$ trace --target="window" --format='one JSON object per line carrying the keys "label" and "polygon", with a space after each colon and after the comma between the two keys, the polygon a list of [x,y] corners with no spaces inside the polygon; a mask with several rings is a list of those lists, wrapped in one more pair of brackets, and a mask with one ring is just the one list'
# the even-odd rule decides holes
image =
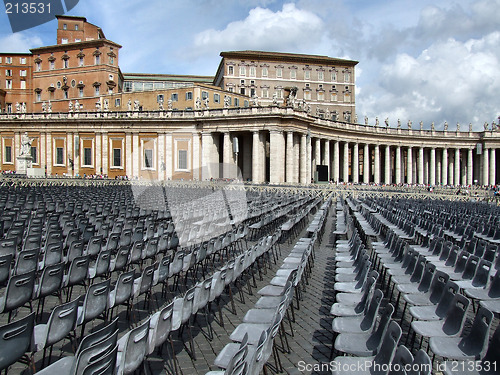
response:
{"label": "window", "polygon": [[187,150],[178,150],[178,169],[186,170],[187,168]]}
{"label": "window", "polygon": [[250,77],[255,77],[256,75],[256,69],[253,65],[251,68],[250,66],[250,70],[249,73]]}
{"label": "window", "polygon": [[209,96],[208,92],[204,91],[202,91],[202,99],[205,99],[209,97]]}
{"label": "window", "polygon": [[234,67],[232,66],[228,66],[228,75],[234,75]]}
{"label": "window", "polygon": [[220,94],[214,94],[214,103],[220,103]]}
{"label": "window", "polygon": [[55,68],[55,61],[53,60],[51,61],[50,62],[50,70],[54,70]]}
{"label": "window", "polygon": [[244,107],[249,107],[249,101],[248,100],[244,100]]}
{"label": "window", "polygon": [[12,64],[12,57],[6,57],[5,59],[5,63],[8,64]]}
{"label": "window", "polygon": [[157,103],[163,102],[164,100],[164,95],[162,94],[158,94],[157,97]]}
{"label": "window", "polygon": [[84,97],[83,87],[80,87],[78,88],[79,92],[79,97],[82,98]]}
{"label": "window", "polygon": [[262,70],[262,77],[268,77],[268,69],[267,67],[263,67]]}
{"label": "window", "polygon": [[171,100],[174,101],[178,101],[178,93],[172,93],[171,96]]}
{"label": "window", "polygon": [[57,83],[56,84],[58,89],[61,89],[62,85],[61,81],[57,81]]}
{"label": "window", "polygon": [[63,30],[67,30],[67,24],[63,24]]}
{"label": "window", "polygon": [[75,24],[75,29],[77,32],[79,28],[78,25],[79,24]]}
{"label": "window", "polygon": [[31,146],[31,153],[32,159],[32,163],[36,164],[37,162],[37,148],[33,146]]}
{"label": "window", "polygon": [[84,160],[83,162],[85,166],[91,166],[92,164],[92,148],[84,148],[84,153],[83,158],[84,156]]}
{"label": "window", "polygon": [[100,94],[100,86],[95,86],[95,96],[99,96]]}
{"label": "window", "polygon": [[96,55],[95,58],[95,65],[99,65],[100,63],[100,55]]}
{"label": "window", "polygon": [[6,112],[8,113],[12,113],[12,103],[6,103]]}
{"label": "window", "polygon": [[331,80],[332,82],[336,82],[337,80],[337,71],[335,70],[334,69],[331,73]]}
{"label": "window", "polygon": [[311,100],[311,92],[309,91],[305,91],[304,94],[304,99],[307,100]]}
{"label": "window", "polygon": [[82,67],[84,66],[84,57],[79,57],[79,66]]}
{"label": "window", "polygon": [[262,91],[262,98],[269,98],[269,92],[268,88],[263,88]]}
{"label": "window", "polygon": [[73,89],[76,85],[76,80],[73,79],[71,82],[71,87],[73,87]]}
{"label": "window", "polygon": [[240,66],[239,71],[239,75],[242,76],[246,76],[246,67],[244,66]]}
{"label": "window", "polygon": [[277,89],[276,91],[276,95],[278,99],[280,99],[284,96],[282,96],[282,91],[281,89]]}
{"label": "window", "polygon": [[348,71],[344,71],[344,82],[350,82],[351,78],[350,72]]}
{"label": "window", "polygon": [[5,84],[6,89],[12,89],[12,80],[8,79],[5,82],[6,86]]}
{"label": "window", "polygon": [[318,81],[324,81],[324,72],[322,71],[318,71]]}
{"label": "window", "polygon": [[144,152],[144,168],[153,168],[153,150],[151,149],[145,149]]}
{"label": "window", "polygon": [[36,62],[36,71],[41,71],[41,63],[40,62]]}
{"label": "window", "polygon": [[121,150],[120,148],[117,148],[113,149],[113,167],[120,167],[122,166],[121,159]]}
{"label": "window", "polygon": [[244,87],[241,87],[240,90],[240,94],[245,95],[246,93],[246,91]]}
{"label": "window", "polygon": [[10,146],[5,146],[5,157],[4,159],[5,163],[12,163],[12,147]]}
{"label": "window", "polygon": [[193,93],[191,92],[186,92],[185,97],[186,95],[186,99],[184,100],[188,101],[193,100]]}
{"label": "window", "polygon": [[113,65],[114,63],[114,57],[112,56],[110,56],[109,60],[109,64]]}
{"label": "window", "polygon": [[296,79],[296,70],[294,69],[293,68],[290,72],[290,79]]}
{"label": "window", "polygon": [[278,78],[282,78],[283,74],[283,69],[281,68],[277,68],[276,71],[276,77]]}
{"label": "window", "polygon": [[115,101],[115,107],[120,107],[121,105],[121,100],[120,98],[116,98]]}
{"label": "window", "polygon": [[333,102],[337,101],[337,92],[332,92],[331,95],[331,101]]}
{"label": "window", "polygon": [[234,98],[234,105],[235,107],[239,107],[239,99],[238,98]]}
{"label": "window", "polygon": [[21,57],[20,60],[20,64],[26,64],[26,58],[25,57]]}
{"label": "window", "polygon": [[59,165],[63,165],[64,163],[64,148],[60,147],[57,147],[56,150],[56,164]]}
{"label": "window", "polygon": [[79,38],[75,38],[75,43],[81,42],[81,39]]}
{"label": "window", "polygon": [[233,87],[229,87],[228,90],[228,92],[234,92],[234,88]]}
{"label": "window", "polygon": [[5,74],[6,77],[11,77],[12,75],[12,70],[10,69],[6,69]]}
{"label": "window", "polygon": [[69,61],[68,59],[64,59],[63,62],[63,68],[68,68],[69,66]]}
{"label": "window", "polygon": [[26,81],[22,80],[21,82],[20,80],[20,89],[26,89]]}
{"label": "window", "polygon": [[63,99],[68,99],[68,90],[63,90]]}
{"label": "window", "polygon": [[36,92],[36,101],[41,101],[41,92]]}
{"label": "window", "polygon": [[308,80],[310,79],[310,72],[311,74],[310,70],[305,70],[304,74],[304,78]]}
{"label": "window", "polygon": [[324,101],[324,92],[319,92],[318,91],[317,96],[318,101]]}
{"label": "window", "polygon": [[68,44],[68,38],[62,38],[61,41],[62,44]]}

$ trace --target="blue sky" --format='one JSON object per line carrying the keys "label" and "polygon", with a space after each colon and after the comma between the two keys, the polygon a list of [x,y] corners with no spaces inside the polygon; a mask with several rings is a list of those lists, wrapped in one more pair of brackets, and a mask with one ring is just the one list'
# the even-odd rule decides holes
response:
{"label": "blue sky", "polygon": [[[123,72],[191,74],[214,75],[220,60],[219,51],[248,49],[317,54],[357,60],[357,111],[361,122],[365,114],[373,124],[377,115],[381,121],[387,117],[394,126],[399,118],[404,125],[411,119],[415,125],[422,120],[427,129],[433,121],[441,130],[446,120],[452,130],[458,121],[464,131],[470,122],[478,131],[486,120],[490,123],[500,115],[500,6],[500,0],[378,0],[151,0],[147,1],[95,0],[81,0],[69,14],[85,17],[103,29],[107,38],[121,44],[120,65]],[[55,44],[55,21],[15,34],[11,32],[6,13],[0,13],[0,52],[26,52],[29,48]]]}

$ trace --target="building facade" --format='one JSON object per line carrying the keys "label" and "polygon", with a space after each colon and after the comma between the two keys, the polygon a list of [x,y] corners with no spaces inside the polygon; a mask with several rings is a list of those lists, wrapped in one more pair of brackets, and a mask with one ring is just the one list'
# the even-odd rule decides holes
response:
{"label": "building facade", "polygon": [[290,89],[296,88],[295,101],[299,104],[304,101],[312,114],[318,117],[341,121],[352,122],[356,118],[355,109],[355,68],[357,61],[338,59],[325,56],[320,56],[271,52],[249,51],[220,52],[222,58],[213,83],[229,92],[237,92],[252,98],[256,97],[260,104],[266,106],[277,102],[284,103]]}

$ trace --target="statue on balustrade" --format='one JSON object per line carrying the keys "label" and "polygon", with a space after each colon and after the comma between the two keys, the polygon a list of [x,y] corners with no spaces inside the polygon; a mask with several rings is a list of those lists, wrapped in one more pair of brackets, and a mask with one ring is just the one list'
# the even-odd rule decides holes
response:
{"label": "statue on balustrade", "polygon": [[167,102],[167,108],[169,111],[173,110],[173,102],[170,98]]}
{"label": "statue on balustrade", "polygon": [[42,103],[42,111],[44,114],[47,110],[47,105],[45,101],[43,102]]}
{"label": "statue on balustrade", "polygon": [[21,106],[19,102],[16,102],[15,106],[17,114],[18,113],[22,112],[21,111]]}
{"label": "statue on balustrade", "polygon": [[95,104],[96,111],[100,111],[101,109],[101,104],[100,100],[97,100]]}
{"label": "statue on balustrade", "polygon": [[209,108],[209,98],[207,97],[203,99],[203,103],[205,107],[206,110],[210,109]]}
{"label": "statue on balustrade", "polygon": [[431,130],[434,131],[435,129],[435,125],[433,121],[431,124]]}
{"label": "statue on balustrade", "polygon": [[401,129],[401,122],[399,118],[397,121],[397,128],[400,129]]}
{"label": "statue on balustrade", "polygon": [[26,113],[27,111],[26,104],[24,101],[21,106],[21,109],[22,113]]}
{"label": "statue on balustrade", "polygon": [[389,127],[389,118],[388,117],[384,120],[386,127]]}
{"label": "statue on balustrade", "polygon": [[163,96],[160,96],[158,100],[159,108],[160,111],[163,111],[164,109],[164,101]]}
{"label": "statue on balustrade", "polygon": [[456,131],[459,132],[460,132],[460,124],[458,121],[457,124]]}
{"label": "statue on balustrade", "polygon": [[420,125],[419,123],[420,127],[420,130],[423,130],[423,121],[420,121]]}
{"label": "statue on balustrade", "polygon": [[328,108],[327,108],[325,112],[325,118],[329,120],[331,119],[331,114]]}
{"label": "statue on balustrade", "polygon": [[367,115],[366,117],[365,115],[364,120],[365,125],[368,125],[369,124],[369,120]]}
{"label": "statue on balustrade", "polygon": [[73,104],[72,100],[69,100],[68,105],[68,110],[69,112],[73,112]]}
{"label": "statue on balustrade", "polygon": [[488,122],[485,122],[484,125],[484,130],[487,131],[488,129]]}
{"label": "statue on balustrade", "polygon": [[132,111],[132,102],[130,98],[127,103],[127,107],[128,111]]}
{"label": "statue on balustrade", "polygon": [[412,128],[412,122],[413,121],[409,120],[407,126],[408,126],[408,130],[411,130]]}
{"label": "statue on balustrade", "polygon": [[135,111],[139,111],[140,105],[140,104],[139,100],[135,99],[137,100],[134,100],[134,106],[133,110]]}
{"label": "statue on balustrade", "polygon": [[50,100],[48,101],[48,105],[47,109],[48,113],[52,113],[52,104]]}
{"label": "statue on balustrade", "polygon": [[230,102],[231,98],[227,95],[225,95],[224,98],[224,108],[229,108],[230,106]]}
{"label": "statue on balustrade", "polygon": [[469,123],[469,132],[472,132],[473,130],[473,128],[472,123]]}
{"label": "statue on balustrade", "polygon": [[80,108],[80,104],[78,100],[75,100],[74,109],[75,107],[75,112],[79,112]]}
{"label": "statue on balustrade", "polygon": [[258,100],[258,96],[256,95],[255,94],[252,98],[252,106],[258,106],[259,104]]}
{"label": "statue on balustrade", "polygon": [[379,121],[378,117],[376,117],[375,122],[375,126],[379,126]]}
{"label": "statue on balustrade", "polygon": [[444,123],[444,131],[447,131],[448,129],[448,124],[446,120]]}
{"label": "statue on balustrade", "polygon": [[34,139],[29,137],[27,132],[23,132],[25,133],[21,136],[21,141],[20,156],[31,156],[31,145]]}
{"label": "statue on balustrade", "polygon": [[109,101],[110,100],[106,99],[104,101],[104,111],[109,111]]}
{"label": "statue on balustrade", "polygon": [[354,123],[358,124],[356,123],[358,123],[358,118],[357,114],[355,114],[354,119]]}
{"label": "statue on balustrade", "polygon": [[196,101],[195,102],[195,109],[197,110],[201,110],[201,101],[200,97],[197,97]]}
{"label": "statue on balustrade", "polygon": [[274,93],[272,99],[272,103],[274,106],[278,105],[277,95],[278,94]]}

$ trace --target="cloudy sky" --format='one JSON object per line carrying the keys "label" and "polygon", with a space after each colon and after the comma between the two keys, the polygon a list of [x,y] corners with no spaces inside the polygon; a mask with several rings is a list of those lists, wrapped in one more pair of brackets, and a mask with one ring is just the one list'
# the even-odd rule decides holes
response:
{"label": "cloudy sky", "polygon": [[[107,38],[121,44],[120,66],[123,72],[168,73],[214,75],[220,60],[219,51],[248,49],[325,55],[359,61],[356,74],[357,113],[361,120],[366,114],[373,124],[376,115],[382,120],[388,117],[394,126],[398,118],[405,124],[410,119],[416,124],[422,120],[427,128],[433,120],[438,130],[446,120],[452,130],[458,121],[465,130],[470,122],[478,131],[486,120],[490,123],[500,115],[500,0],[222,0],[81,0],[69,14],[87,17],[88,21],[102,27]],[[0,13],[0,52],[26,52],[29,48],[55,44],[55,21],[18,33],[12,34],[5,12]]]}

